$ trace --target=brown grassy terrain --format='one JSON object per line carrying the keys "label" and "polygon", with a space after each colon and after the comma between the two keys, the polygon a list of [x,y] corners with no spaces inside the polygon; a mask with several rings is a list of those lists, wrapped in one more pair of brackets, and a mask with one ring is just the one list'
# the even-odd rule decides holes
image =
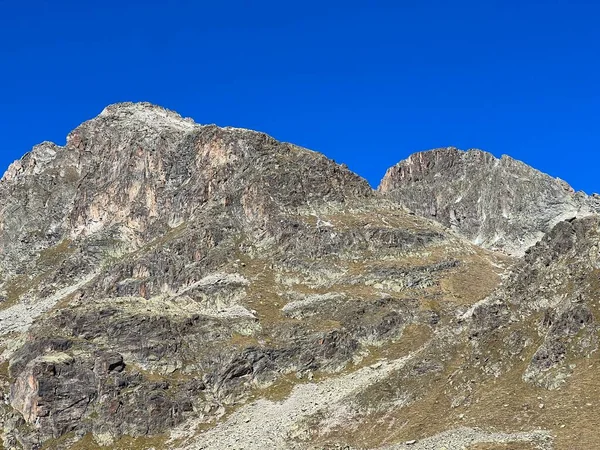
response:
{"label": "brown grassy terrain", "polygon": [[115,450],[151,450],[149,449],[159,450],[164,449],[168,438],[167,436],[157,436],[140,438],[124,437],[119,439],[108,447],[102,447],[95,441],[91,434],[87,434],[81,439],[77,440],[71,432],[58,439],[54,439],[45,443],[41,450],[57,450],[63,448],[67,444],[71,450],[97,450],[101,448],[109,448]]}
{"label": "brown grassy terrain", "polygon": [[521,443],[515,442],[513,443],[503,443],[487,444],[489,443],[481,444],[475,444],[468,447],[468,450],[535,450],[538,448],[535,444],[529,443]]}

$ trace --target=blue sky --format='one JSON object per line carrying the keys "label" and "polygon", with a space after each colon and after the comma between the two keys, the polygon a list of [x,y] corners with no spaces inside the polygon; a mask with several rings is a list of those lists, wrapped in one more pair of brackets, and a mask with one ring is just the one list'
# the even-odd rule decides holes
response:
{"label": "blue sky", "polygon": [[415,151],[443,146],[485,149],[497,155],[509,154],[590,193],[600,190],[599,169],[600,51],[600,4],[596,1],[351,1],[139,1],[0,1],[0,172],[37,143],[48,139],[63,144],[67,133],[81,122],[98,114],[108,104],[120,101],[151,101],[194,118],[198,122],[252,128],[321,152],[356,171],[376,186],[387,168]]}

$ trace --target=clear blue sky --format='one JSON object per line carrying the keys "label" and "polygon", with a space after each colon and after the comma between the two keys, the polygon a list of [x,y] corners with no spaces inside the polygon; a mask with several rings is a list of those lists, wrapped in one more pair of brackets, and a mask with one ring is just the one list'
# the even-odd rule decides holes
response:
{"label": "clear blue sky", "polygon": [[259,129],[277,138],[318,150],[349,167],[377,185],[386,168],[415,151],[442,146],[475,147],[521,159],[590,193],[599,190],[600,143],[600,1],[362,1],[142,1],[0,0],[0,171],[43,139],[63,144],[67,133],[81,122],[98,114],[108,104],[120,101],[149,101],[173,109],[200,122]]}

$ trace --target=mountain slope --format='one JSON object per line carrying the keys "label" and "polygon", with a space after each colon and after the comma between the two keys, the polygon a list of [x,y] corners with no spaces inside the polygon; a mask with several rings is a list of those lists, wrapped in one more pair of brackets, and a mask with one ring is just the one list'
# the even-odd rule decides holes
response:
{"label": "mountain slope", "polygon": [[[1,332],[5,333],[5,360],[9,362],[10,406],[6,442],[32,447],[56,438],[64,446],[82,436],[92,436],[96,442],[114,446],[125,437],[163,436],[170,428],[191,418],[209,424],[251,395],[269,395],[287,376],[326,376],[360,364],[375,347],[399,338],[407,326],[435,327],[440,320],[430,304],[447,292],[458,305],[483,298],[499,281],[497,264],[505,261],[475,248],[432,223],[413,216],[373,192],[365,181],[317,153],[279,142],[257,132],[196,125],[166,110],[146,104],[116,104],[70,134],[64,149],[44,143],[10,168],[0,185],[0,196],[7,205],[0,219],[3,233]],[[481,285],[458,285],[468,271],[482,279]]]}
{"label": "mountain slope", "polygon": [[411,449],[444,444],[447,448],[522,448],[569,448],[574,439],[587,445],[596,442],[595,428],[580,430],[575,422],[580,402],[593,404],[593,370],[597,336],[598,216],[559,223],[521,259],[483,249],[433,220],[410,213],[398,192],[375,192],[364,180],[320,154],[247,130],[200,125],[153,104],[114,104],[69,134],[65,148],[45,142],[10,167],[0,183],[0,385],[6,401],[0,408],[5,448],[322,448],[404,448],[404,441],[418,440]]}
{"label": "mountain slope", "polygon": [[[581,449],[596,448],[599,442],[597,413],[600,395],[600,384],[597,379],[600,281],[600,217],[591,216],[569,222],[562,222],[529,251],[525,258],[514,266],[510,274],[493,294],[456,317],[443,332],[434,337],[433,342],[398,370],[354,397],[352,414],[322,437],[324,442],[346,442],[354,448],[369,448],[416,439],[422,443],[408,448],[461,448],[486,437],[471,430],[514,432],[509,440],[530,442],[522,447],[515,444],[488,448],[540,448]],[[324,428],[327,419],[320,418],[314,429]]]}

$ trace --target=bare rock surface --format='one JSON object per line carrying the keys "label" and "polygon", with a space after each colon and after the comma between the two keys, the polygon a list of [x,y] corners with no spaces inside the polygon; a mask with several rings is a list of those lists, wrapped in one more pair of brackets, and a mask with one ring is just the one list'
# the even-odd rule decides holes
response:
{"label": "bare rock surface", "polygon": [[114,104],[70,133],[64,148],[45,141],[12,165],[0,180],[0,392],[0,429],[4,449],[292,448],[297,449],[478,448],[595,448],[599,445],[600,385],[597,381],[600,277],[600,219],[594,214],[597,198],[572,192],[566,185],[508,158],[497,159],[480,151],[440,150],[419,154],[390,170],[377,193],[365,180],[322,155],[250,130],[203,125],[146,102]]}
{"label": "bare rock surface", "polygon": [[463,151],[455,148],[443,148],[413,154],[388,170],[378,190],[387,194],[418,214],[431,218],[459,232],[475,243],[487,248],[500,249],[515,255],[520,255],[539,240],[558,223],[564,220],[588,215],[598,211],[597,202],[583,193],[574,191],[566,182],[551,177],[505,155],[499,158],[480,150]]}

